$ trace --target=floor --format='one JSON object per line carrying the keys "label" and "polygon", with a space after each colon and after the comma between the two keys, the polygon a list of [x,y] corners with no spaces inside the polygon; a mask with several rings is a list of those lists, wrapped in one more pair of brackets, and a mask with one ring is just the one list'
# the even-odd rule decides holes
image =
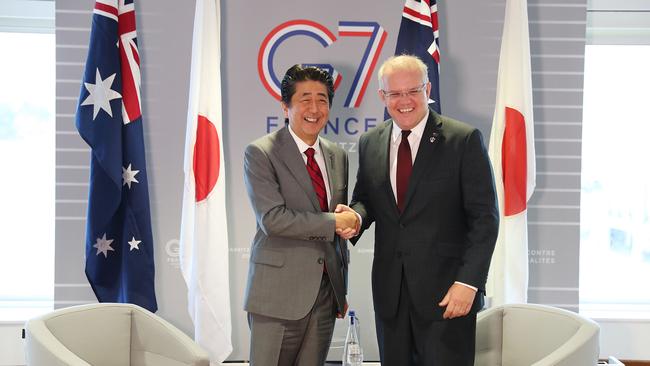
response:
{"label": "floor", "polygon": [[[228,362],[221,365],[225,366],[248,366],[248,363],[234,363]],[[377,362],[366,362],[365,361],[364,366],[379,366],[381,365]],[[341,365],[341,362],[328,362],[324,365],[327,366],[337,366]]]}

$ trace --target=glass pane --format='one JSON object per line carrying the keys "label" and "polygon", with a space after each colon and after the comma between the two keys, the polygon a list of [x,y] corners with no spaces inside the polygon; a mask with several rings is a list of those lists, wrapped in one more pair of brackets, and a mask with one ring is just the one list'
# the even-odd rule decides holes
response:
{"label": "glass pane", "polygon": [[648,161],[650,154],[650,115],[647,109],[650,99],[650,46],[590,45],[586,47],[585,61],[584,104],[582,151],[581,237],[580,258],[580,310],[592,316],[605,317],[650,317],[650,248],[650,173]]}
{"label": "glass pane", "polygon": [[0,170],[2,174],[0,181],[0,267],[0,320],[21,320],[52,309],[54,273],[55,135],[55,47],[54,34],[0,33],[0,49],[5,50],[0,60]]}

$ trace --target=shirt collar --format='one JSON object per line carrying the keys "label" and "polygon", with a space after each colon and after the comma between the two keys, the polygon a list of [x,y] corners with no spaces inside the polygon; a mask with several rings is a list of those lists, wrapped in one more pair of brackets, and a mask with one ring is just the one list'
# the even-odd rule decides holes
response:
{"label": "shirt collar", "polygon": [[287,127],[299,150],[301,154],[305,152],[309,147],[314,148],[316,154],[320,154],[321,153],[320,144],[320,136],[317,136],[317,138],[314,144],[315,145],[309,145],[303,141],[300,137],[298,137],[292,129],[290,125]]}
{"label": "shirt collar", "polygon": [[[427,109],[427,112],[422,120],[411,130],[411,134],[420,138],[423,134],[426,124],[430,112]],[[401,133],[402,131],[395,121],[393,119],[392,126],[392,142],[394,143],[396,140],[401,139]]]}

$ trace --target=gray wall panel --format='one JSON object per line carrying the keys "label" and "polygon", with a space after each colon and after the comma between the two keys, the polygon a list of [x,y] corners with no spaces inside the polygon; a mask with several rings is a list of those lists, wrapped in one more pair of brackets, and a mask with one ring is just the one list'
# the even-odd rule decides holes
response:
{"label": "gray wall panel", "polygon": [[[57,156],[57,165],[61,164],[64,165],[88,165],[89,163],[90,150],[79,151],[75,151],[67,150],[67,147],[58,147],[56,152]],[[69,149],[74,149],[73,147]]]}
{"label": "gray wall panel", "polygon": [[565,159],[567,158],[546,157],[542,156],[537,158],[537,169],[542,172],[569,173],[573,173],[580,172],[581,166],[579,158],[573,158]]}
{"label": "gray wall panel", "polygon": [[[541,192],[548,192],[547,188],[551,188],[555,189],[557,188],[564,189],[574,189],[579,190],[581,186],[580,177],[579,175],[550,175],[538,174],[537,179],[537,187],[539,188],[533,196],[532,199],[535,199],[535,195]],[[579,191],[577,192],[579,195]]]}
{"label": "gray wall panel", "polygon": [[582,106],[543,106],[539,105],[534,107],[535,121],[543,123],[561,123],[566,122],[579,123],[581,126],[582,120]]}
{"label": "gray wall panel", "polygon": [[66,117],[64,118],[57,118],[56,122],[57,126],[57,133],[61,127],[63,131],[68,131],[71,129],[66,129],[66,127],[74,126],[74,114],[76,110],[76,104],[77,104],[74,100],[66,99],[65,100],[57,98],[55,106],[57,115],[57,117],[65,113]]}
{"label": "gray wall panel", "polygon": [[545,139],[540,136],[536,136],[536,143],[535,145],[536,153],[543,156],[558,155],[564,155],[577,156],[581,154],[581,148],[579,139],[567,139],[563,140],[559,139]]}
{"label": "gray wall panel", "polygon": [[530,221],[548,222],[552,221],[575,222],[579,222],[580,218],[580,210],[578,205],[571,206],[562,202],[557,205],[550,205],[546,204],[542,205],[534,205],[529,206],[528,217]]}
{"label": "gray wall panel", "polygon": [[543,90],[535,89],[533,91],[533,101],[542,105],[559,105],[578,106],[582,106],[582,88],[575,90],[565,90],[557,88],[552,88]]}
{"label": "gray wall panel", "polygon": [[[582,135],[582,127],[578,124],[552,124],[536,121],[535,129],[536,135],[545,136],[546,139],[559,139],[563,138],[576,139],[580,139]],[[555,153],[552,155],[560,155]]]}
{"label": "gray wall panel", "polygon": [[[82,199],[87,200],[87,194],[82,194],[80,190],[76,187],[65,186],[57,185],[55,188],[55,195],[57,201],[64,200],[71,200]],[[59,228],[57,225],[56,229],[58,233]],[[75,234],[78,239],[78,234],[76,231]]]}
{"label": "gray wall panel", "polygon": [[57,286],[57,290],[61,295],[63,297],[69,299],[68,301],[75,301],[71,299],[77,299],[80,302],[92,301],[94,298],[94,294],[89,284],[60,284]]}
{"label": "gray wall panel", "polygon": [[572,52],[561,53],[535,54],[531,54],[531,62],[532,72],[541,71],[554,71],[558,72],[571,71],[577,71],[582,74],[584,67],[584,46],[582,50],[568,50]]}
{"label": "gray wall panel", "polygon": [[575,197],[578,192],[570,191],[556,191],[540,190],[533,195],[530,202],[531,206],[540,205],[566,205],[570,206],[575,207],[579,206],[579,197]]}
{"label": "gray wall panel", "polygon": [[[68,63],[64,64],[58,62],[56,68],[57,66],[57,80],[72,80],[79,79],[79,75],[83,74],[83,63],[79,62],[72,64]],[[67,53],[71,48],[66,48],[58,47],[57,50],[57,54]]]}
{"label": "gray wall panel", "polygon": [[[66,146],[66,148],[83,148],[88,149],[88,145],[81,139],[79,137],[77,133],[72,134],[70,133],[60,133],[56,135],[56,146]],[[69,123],[68,119],[65,123]]]}

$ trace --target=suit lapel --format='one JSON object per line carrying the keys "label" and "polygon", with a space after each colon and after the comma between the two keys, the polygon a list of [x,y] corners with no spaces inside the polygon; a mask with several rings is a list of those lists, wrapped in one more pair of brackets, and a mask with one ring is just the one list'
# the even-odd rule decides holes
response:
{"label": "suit lapel", "polygon": [[278,142],[280,143],[279,154],[279,158],[284,162],[288,169],[294,177],[298,184],[306,193],[315,209],[320,211],[320,206],[312,184],[311,179],[307,171],[305,163],[302,157],[302,152],[300,152],[287,127],[286,127],[278,132]]}
{"label": "suit lapel", "polygon": [[389,202],[392,202],[392,208],[395,213],[399,214],[398,208],[394,196],[390,179],[390,156],[391,134],[393,124],[392,119],[384,124],[378,136],[379,140],[376,146],[374,154],[377,158],[377,163],[378,165],[376,170],[379,176],[380,185],[385,194],[389,196]]}
{"label": "suit lapel", "polygon": [[440,133],[441,123],[437,115],[432,111],[430,111],[423,134],[421,138],[413,168],[409,181],[404,211],[406,212],[409,204],[415,192],[415,188],[422,177],[424,172],[426,172],[431,165],[435,156],[434,152],[440,142],[445,137]]}
{"label": "suit lapel", "polygon": [[325,162],[328,180],[329,189],[331,198],[328,204],[329,210],[332,212],[338,202],[334,202],[335,196],[334,191],[334,187],[340,187],[337,181],[338,177],[335,173],[336,169],[335,163],[334,154],[330,146],[329,142],[321,138],[319,140],[321,149],[323,156]]}

